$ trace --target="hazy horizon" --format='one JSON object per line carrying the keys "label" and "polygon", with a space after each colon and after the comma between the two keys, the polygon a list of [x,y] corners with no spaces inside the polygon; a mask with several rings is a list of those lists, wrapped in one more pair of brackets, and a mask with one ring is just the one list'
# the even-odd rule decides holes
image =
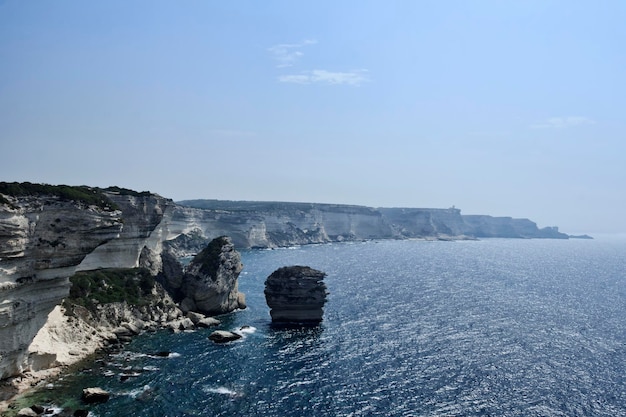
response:
{"label": "hazy horizon", "polygon": [[460,208],[463,213],[532,219],[539,227],[556,226],[566,234],[626,233],[626,192],[626,122],[622,113],[626,106],[625,56],[621,51],[626,40],[626,3],[615,0],[598,3],[559,0],[518,2],[482,1],[302,2],[280,1],[254,2],[79,1],[31,2],[0,0],[0,180],[106,187],[115,186],[157,193],[176,201],[195,199],[308,202],[390,207]]}

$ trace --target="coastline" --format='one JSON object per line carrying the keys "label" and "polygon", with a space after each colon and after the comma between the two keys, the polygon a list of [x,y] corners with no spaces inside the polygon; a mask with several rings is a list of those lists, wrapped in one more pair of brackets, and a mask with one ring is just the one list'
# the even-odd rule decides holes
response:
{"label": "coastline", "polygon": [[184,314],[172,301],[167,312],[159,311],[163,320],[155,320],[154,311],[145,311],[141,315],[138,309],[125,303],[113,303],[103,306],[103,317],[114,317],[118,319],[111,322],[101,321],[97,324],[93,322],[86,315],[80,314],[73,316],[66,315],[63,306],[59,305],[51,312],[46,323],[37,335],[30,347],[30,356],[55,357],[54,361],[38,365],[48,366],[44,369],[31,369],[16,376],[0,380],[0,415],[4,416],[6,412],[13,409],[17,410],[19,401],[30,394],[40,391],[56,380],[82,363],[91,363],[100,355],[120,350],[135,337],[146,332],[167,331],[174,333],[218,326],[221,322],[213,317],[191,312]]}

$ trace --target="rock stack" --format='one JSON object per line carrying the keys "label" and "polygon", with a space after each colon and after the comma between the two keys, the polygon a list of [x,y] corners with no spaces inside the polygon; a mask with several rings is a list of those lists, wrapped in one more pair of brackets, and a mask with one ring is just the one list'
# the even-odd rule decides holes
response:
{"label": "rock stack", "polygon": [[272,273],[265,282],[265,292],[266,301],[271,310],[269,310],[273,323],[319,324],[323,318],[323,307],[326,301],[327,291],[323,279],[327,275],[323,272],[306,266],[289,266],[280,268]]}
{"label": "rock stack", "polygon": [[180,301],[180,307],[183,312],[193,311],[208,315],[224,314],[240,308],[246,308],[244,294],[238,291],[238,277],[243,267],[240,256],[229,237],[223,236],[212,240],[204,250],[197,254],[187,267],[184,274],[180,274],[173,278],[168,277],[165,282],[166,288],[179,297]]}

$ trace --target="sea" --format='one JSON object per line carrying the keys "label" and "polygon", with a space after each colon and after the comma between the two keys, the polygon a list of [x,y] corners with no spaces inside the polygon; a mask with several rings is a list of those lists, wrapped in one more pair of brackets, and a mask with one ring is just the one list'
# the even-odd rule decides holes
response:
{"label": "sea", "polygon": [[[90,416],[567,416],[626,416],[626,237],[603,237],[592,240],[488,239],[473,241],[444,241],[396,240],[317,245],[271,250],[241,251],[244,269],[239,279],[239,289],[246,294],[248,308],[219,317],[222,329],[238,332],[244,337],[230,344],[216,344],[207,339],[211,329],[176,334],[165,331],[137,336],[123,351],[98,357],[40,391],[40,400],[59,407],[78,407],[81,388],[97,385],[113,394],[109,402],[91,407]],[[322,324],[316,327],[278,328],[272,326],[264,295],[264,281],[276,268],[289,265],[305,265],[327,272],[325,280],[329,293]]]}

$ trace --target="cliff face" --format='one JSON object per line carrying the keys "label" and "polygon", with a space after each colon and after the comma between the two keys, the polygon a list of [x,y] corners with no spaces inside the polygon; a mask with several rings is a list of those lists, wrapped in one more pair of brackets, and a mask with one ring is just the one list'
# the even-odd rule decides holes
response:
{"label": "cliff face", "polygon": [[38,330],[43,326],[50,311],[69,293],[69,279],[83,258],[98,246],[117,237],[122,229],[121,212],[85,206],[75,202],[62,201],[57,197],[44,197],[10,198],[11,204],[0,205],[0,378],[19,373],[29,345]]}
{"label": "cliff face", "polygon": [[484,237],[519,238],[546,238],[567,239],[568,235],[559,232],[557,227],[547,227],[539,229],[535,223],[527,219],[514,219],[510,217],[495,217],[484,215],[465,215],[463,217],[467,227],[466,229],[467,233],[479,238]]}
{"label": "cliff face", "polygon": [[151,288],[150,293],[143,295],[141,305],[133,305],[126,302],[114,302],[103,304],[94,304],[89,308],[69,302],[56,306],[48,316],[46,323],[38,332],[29,347],[26,366],[31,372],[61,365],[69,365],[108,345],[118,343],[142,330],[154,330],[164,327],[181,318],[182,313],[168,294],[160,285],[156,284]]}
{"label": "cliff face", "polygon": [[172,201],[153,194],[139,193],[126,194],[112,191],[103,193],[112,203],[111,208],[94,206],[78,201],[68,201],[54,195],[3,197],[8,203],[0,204],[0,301],[0,379],[19,373],[27,361],[28,347],[54,307],[58,305],[69,293],[69,279],[76,271],[103,268],[121,268],[146,267],[154,273],[160,271],[162,242],[168,237],[167,222],[163,221],[174,206]]}
{"label": "cliff face", "polygon": [[399,237],[413,238],[435,236],[441,238],[449,237],[456,238],[461,237],[467,234],[467,228],[459,209],[431,209],[409,208],[379,208],[379,210],[387,221],[391,224],[394,230],[395,234]]}
{"label": "cliff face", "polygon": [[192,203],[194,207],[178,205],[173,211],[170,231],[189,234],[194,232],[209,239],[222,235],[229,235],[238,248],[269,248],[285,246],[355,240],[393,238],[393,232],[391,227],[379,211],[368,207],[341,205],[300,203],[230,202],[210,200],[198,200]]}
{"label": "cliff face", "polygon": [[122,227],[116,238],[105,242],[86,255],[76,270],[90,270],[102,268],[122,268],[145,267],[155,274],[161,269],[161,255],[163,243],[169,236],[169,219],[175,206],[172,201],[154,194],[139,194],[135,195],[106,192],[107,197],[120,208],[120,216],[123,221]]}

